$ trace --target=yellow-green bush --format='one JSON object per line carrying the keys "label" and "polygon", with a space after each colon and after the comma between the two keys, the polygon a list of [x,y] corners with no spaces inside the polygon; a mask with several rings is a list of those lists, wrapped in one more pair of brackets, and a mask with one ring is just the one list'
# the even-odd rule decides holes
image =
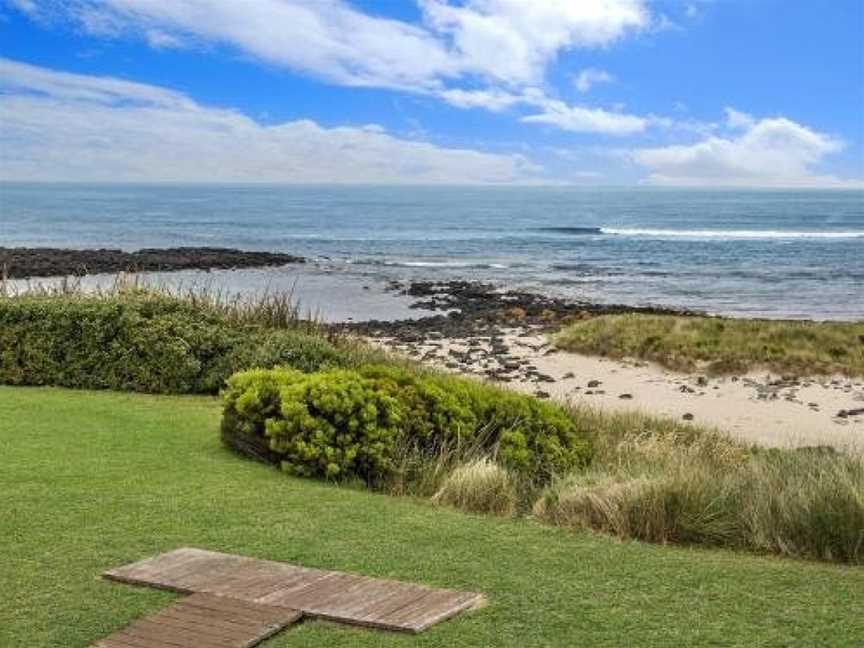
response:
{"label": "yellow-green bush", "polygon": [[334,478],[360,478],[370,485],[383,486],[394,477],[395,467],[406,454],[429,457],[445,454],[456,459],[481,452],[495,455],[499,463],[537,484],[547,483],[552,476],[588,463],[592,447],[567,411],[555,405],[465,379],[432,374],[422,374],[398,367],[371,366],[352,370],[331,370],[308,374],[285,370],[241,372],[230,378],[224,394],[223,439],[228,446],[254,457],[281,463],[285,469],[296,474]]}

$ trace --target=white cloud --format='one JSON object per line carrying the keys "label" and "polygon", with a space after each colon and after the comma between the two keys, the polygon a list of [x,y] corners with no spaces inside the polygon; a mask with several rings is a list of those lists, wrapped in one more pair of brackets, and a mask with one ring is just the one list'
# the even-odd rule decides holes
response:
{"label": "white cloud", "polygon": [[449,104],[462,108],[481,108],[495,112],[498,112],[525,101],[525,97],[505,91],[499,90],[465,90],[456,88],[439,91],[438,96]]}
{"label": "white cloud", "polygon": [[727,125],[734,133],[726,137],[710,136],[694,144],[641,149],[632,152],[632,160],[651,171],[646,182],[653,184],[689,186],[827,187],[862,186],[862,181],[849,181],[818,173],[818,165],[828,156],[843,149],[842,142],[783,117],[757,119],[732,109],[727,109]]}
{"label": "white cloud", "polygon": [[[42,13],[71,17],[97,36],[117,37],[131,32],[157,48],[213,43],[231,46],[259,60],[344,85],[388,88],[434,96],[456,107],[501,111],[517,105],[541,107],[542,113],[526,119],[581,131],[617,133],[636,130],[637,117],[622,118],[597,108],[573,107],[571,117],[561,117],[560,102],[552,102],[540,91],[547,69],[561,52],[576,48],[600,48],[653,26],[647,0],[419,0],[420,22],[412,23],[362,13],[344,0],[66,0],[15,0],[43,7]],[[600,73],[582,83],[590,84],[607,80]]]}
{"label": "white cloud", "polygon": [[523,117],[521,121],[528,122],[549,124],[565,130],[577,132],[596,132],[614,135],[627,135],[644,131],[650,123],[648,119],[632,115],[607,111],[602,109],[579,106],[570,106],[560,101],[554,100],[546,100],[543,104],[543,112]]}
{"label": "white cloud", "polygon": [[177,37],[157,29],[150,29],[145,32],[145,37],[149,46],[155,49],[170,49],[183,47],[182,41]]}
{"label": "white cloud", "polygon": [[[48,7],[80,20],[86,28],[99,34],[114,33],[122,26],[147,38],[153,31],[180,41],[190,37],[231,45],[261,60],[344,84],[427,90],[441,88],[443,82],[473,76],[513,86],[534,85],[542,80],[546,67],[560,51],[577,47],[602,47],[649,26],[651,17],[644,0],[469,0],[460,3],[449,0],[418,0],[422,20],[417,24],[365,14],[343,0],[256,0],[252,3],[235,0],[72,0],[59,4],[38,0]],[[35,7],[37,0],[15,0]]]}
{"label": "white cloud", "polygon": [[22,12],[32,16],[34,16],[37,14],[38,10],[35,0],[9,0],[10,4],[15,8]]}
{"label": "white cloud", "polygon": [[453,48],[464,69],[513,85],[536,84],[541,80],[547,65],[563,50],[580,47],[604,47],[630,33],[647,28],[650,23],[650,15],[643,0],[530,0],[469,0],[463,4],[454,4],[446,0],[420,0],[427,23],[436,32],[447,34],[452,38]]}
{"label": "white cloud", "polygon": [[444,148],[427,142],[397,138],[377,126],[325,128],[308,119],[265,126],[237,112],[203,106],[180,94],[162,88],[114,79],[62,73],[0,58],[0,177],[9,180],[151,181],[206,181],[380,183],[493,183],[530,181],[540,170],[522,155],[501,155],[466,149]]}
{"label": "white cloud", "polygon": [[725,108],[727,126],[732,129],[750,130],[757,124],[756,120],[753,116],[743,112],[738,111],[732,108],[729,107]]}
{"label": "white cloud", "polygon": [[614,77],[607,72],[602,70],[591,68],[586,68],[579,73],[574,79],[574,83],[578,91],[582,93],[586,93],[595,85],[601,83],[610,83],[614,81]]}
{"label": "white cloud", "polygon": [[33,94],[48,95],[59,100],[80,100],[103,104],[138,102],[165,107],[191,107],[194,103],[183,94],[155,86],[127,81],[108,77],[84,76],[57,71],[14,61],[9,59],[0,58],[0,88],[9,93],[23,95]]}

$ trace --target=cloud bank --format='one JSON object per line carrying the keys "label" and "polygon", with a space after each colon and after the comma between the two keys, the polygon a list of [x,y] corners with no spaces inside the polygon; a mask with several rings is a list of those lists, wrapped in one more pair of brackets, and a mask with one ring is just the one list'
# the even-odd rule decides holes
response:
{"label": "cloud bank", "polygon": [[444,148],[428,142],[397,138],[376,126],[326,128],[308,119],[266,126],[238,112],[204,106],[179,93],[154,86],[116,79],[64,73],[0,58],[0,179],[9,180],[247,182],[326,183],[420,183],[477,184],[531,181],[540,170],[522,155],[497,155],[469,149]]}
{"label": "cloud bank", "polygon": [[411,23],[363,13],[343,0],[134,0],[27,0],[29,13],[48,19],[66,18],[74,20],[90,33],[107,37],[136,36],[155,48],[196,47],[202,43],[232,47],[263,62],[343,85],[386,88],[431,96],[457,107],[499,111],[519,106],[540,110],[526,122],[539,122],[573,131],[618,135],[633,131],[635,116],[624,129],[619,116],[600,107],[564,105],[576,115],[562,119],[560,101],[548,97],[542,89],[546,71],[562,52],[582,48],[602,48],[650,28],[654,20],[645,0],[418,0],[419,21]]}
{"label": "cloud bank", "polygon": [[826,157],[843,149],[844,143],[828,135],[815,131],[784,117],[757,119],[748,114],[727,108],[727,136],[713,135],[693,144],[640,149],[632,152],[632,159],[650,172],[645,181],[650,184],[684,186],[780,187],[863,187],[864,183],[858,180],[844,180],[828,175],[820,175],[815,169]]}

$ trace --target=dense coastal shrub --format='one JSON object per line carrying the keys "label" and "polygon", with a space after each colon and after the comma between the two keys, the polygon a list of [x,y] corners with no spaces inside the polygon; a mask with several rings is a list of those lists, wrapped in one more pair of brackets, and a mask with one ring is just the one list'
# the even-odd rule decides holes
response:
{"label": "dense coastal shrub", "polygon": [[590,445],[585,439],[586,429],[561,406],[474,380],[442,373],[420,374],[405,368],[370,366],[359,368],[364,375],[377,378],[382,388],[397,392],[401,401],[409,405],[410,414],[406,424],[412,439],[427,453],[457,446],[473,452],[486,448],[495,448],[497,461],[507,467],[542,482],[573,467],[587,463],[590,457]]}
{"label": "dense coastal shrub", "polygon": [[572,418],[558,406],[463,378],[417,373],[398,367],[370,366],[352,370],[331,370],[308,374],[284,370],[242,372],[232,377],[224,394],[223,439],[229,446],[261,459],[277,459],[291,473],[336,478],[359,478],[371,485],[382,486],[391,480],[405,454],[433,457],[445,454],[456,459],[481,452],[493,454],[501,465],[536,483],[546,483],[552,476],[588,463],[592,448]]}
{"label": "dense coastal shrub", "polygon": [[285,365],[308,371],[340,364],[341,354],[322,337],[286,329],[276,329],[230,323],[221,312],[176,298],[149,293],[133,292],[108,297],[66,296],[25,296],[0,299],[0,383],[19,385],[50,385],[77,388],[128,390],[157,393],[216,393],[232,373],[249,367]]}

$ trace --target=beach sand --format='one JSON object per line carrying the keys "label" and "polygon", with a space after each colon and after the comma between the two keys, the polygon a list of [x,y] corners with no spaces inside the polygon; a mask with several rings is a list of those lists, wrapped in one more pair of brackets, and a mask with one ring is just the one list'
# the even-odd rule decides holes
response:
{"label": "beach sand", "polygon": [[[544,335],[511,328],[503,332],[501,343],[507,347],[506,359],[502,362],[489,342],[481,339],[435,339],[409,343],[381,337],[373,341],[448,370],[484,377],[497,374],[507,386],[528,393],[614,411],[637,410],[651,415],[668,417],[718,429],[746,442],[771,447],[827,446],[860,452],[864,450],[864,413],[842,416],[837,414],[864,408],[864,380],[838,376],[787,379],[765,372],[754,372],[741,376],[714,377],[677,373],[649,363],[584,356],[555,349]],[[510,371],[501,376],[496,367],[502,365]]]}

